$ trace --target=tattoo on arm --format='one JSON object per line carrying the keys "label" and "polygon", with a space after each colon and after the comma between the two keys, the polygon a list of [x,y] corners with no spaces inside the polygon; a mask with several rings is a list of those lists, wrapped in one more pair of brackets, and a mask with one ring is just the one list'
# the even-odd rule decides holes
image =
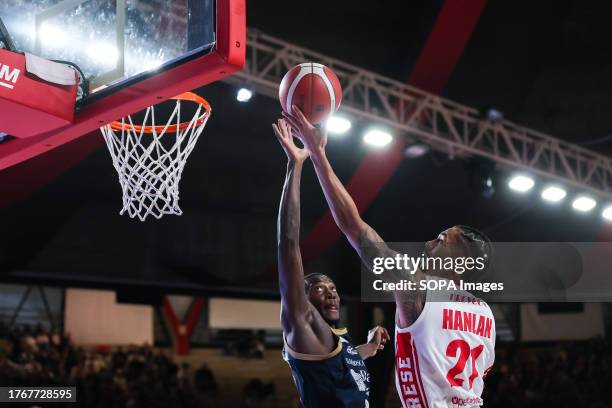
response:
{"label": "tattoo on arm", "polygon": [[[336,175],[324,152],[311,156],[319,181],[332,214],[337,224],[359,255],[362,261],[368,268],[372,267],[374,258],[381,257],[395,257],[397,253],[388,247],[384,241],[374,229],[362,220],[357,207],[354,201],[342,183]],[[403,271],[397,271],[393,273],[387,273],[383,279],[389,282],[395,282],[405,279],[415,280],[415,276]],[[413,297],[406,298],[405,294],[394,292],[396,302],[399,306],[404,303],[412,304],[414,301]],[[407,319],[399,319],[404,321]]]}
{"label": "tattoo on arm", "polygon": [[[371,270],[375,258],[394,258],[400,254],[389,247],[373,228],[368,226],[363,232],[360,241],[361,242],[359,253],[363,263]],[[389,270],[380,275],[380,279],[386,282],[399,282],[402,280],[409,280],[417,283],[423,277],[422,272],[411,273],[406,270]],[[420,295],[420,290],[407,292],[403,291],[395,291],[394,296],[398,306],[402,303],[414,303]]]}

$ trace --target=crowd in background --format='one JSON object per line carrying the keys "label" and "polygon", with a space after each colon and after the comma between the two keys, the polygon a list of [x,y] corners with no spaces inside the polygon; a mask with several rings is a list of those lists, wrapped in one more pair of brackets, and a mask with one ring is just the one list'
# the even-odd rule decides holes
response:
{"label": "crowd in background", "polygon": [[[0,385],[5,386],[77,386],[78,402],[70,407],[106,407],[153,408],[162,407],[195,408],[217,406],[219,388],[212,372],[205,364],[193,371],[187,363],[177,364],[162,351],[155,351],[150,346],[131,347],[105,351],[86,350],[75,346],[69,337],[54,331],[25,327],[10,329],[0,321]],[[607,393],[612,385],[612,343],[601,338],[589,341],[560,343],[555,345],[499,345],[496,351],[496,365],[487,375],[484,394],[485,406],[493,408],[534,407],[570,407],[601,408],[610,406]],[[272,392],[264,382],[254,379],[244,388],[244,406],[258,406],[257,402]]]}
{"label": "crowd in background", "polygon": [[496,364],[486,377],[484,396],[485,406],[493,408],[534,407],[548,407],[563,408],[567,407],[602,408],[611,406],[608,394],[612,386],[612,343],[599,338],[582,342],[568,342],[543,346],[525,345],[503,346],[496,348]]}
{"label": "crowd in background", "polygon": [[204,365],[193,371],[187,363],[177,365],[162,351],[155,351],[148,346],[121,348],[111,351],[96,351],[75,347],[69,336],[62,335],[57,331],[47,331],[41,328],[20,327],[11,329],[0,322],[0,385],[5,386],[77,386],[77,403],[65,404],[70,407],[115,408],[125,407],[134,408],[153,408],[160,407],[197,408],[214,406],[218,395],[218,389],[213,372]]}

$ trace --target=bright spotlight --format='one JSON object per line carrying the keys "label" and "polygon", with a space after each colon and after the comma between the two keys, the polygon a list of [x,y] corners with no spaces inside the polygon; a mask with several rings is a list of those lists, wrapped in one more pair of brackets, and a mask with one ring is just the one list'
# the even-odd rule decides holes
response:
{"label": "bright spotlight", "polygon": [[387,145],[391,142],[393,138],[391,134],[385,131],[377,129],[372,129],[365,134],[363,139],[365,143],[378,147],[382,147]]}
{"label": "bright spotlight", "polygon": [[163,65],[163,61],[157,60],[146,60],[142,65],[145,71],[151,71],[156,70],[162,66]]}
{"label": "bright spotlight", "polygon": [[572,207],[576,210],[582,212],[587,212],[593,209],[596,205],[596,201],[593,199],[589,197],[585,196],[580,196],[574,200],[572,204]]}
{"label": "bright spotlight", "polygon": [[430,149],[428,145],[421,143],[414,143],[406,148],[404,153],[406,158],[412,159],[420,157],[424,155],[429,152]]}
{"label": "bright spotlight", "polygon": [[117,64],[119,57],[119,52],[116,46],[106,43],[96,43],[89,47],[87,51],[87,54],[90,59],[96,63],[101,65],[114,66]]}
{"label": "bright spotlight", "polygon": [[59,47],[65,45],[66,41],[66,33],[61,29],[53,25],[49,24],[43,24],[38,31],[38,35],[40,38],[43,45],[47,47]]}
{"label": "bright spotlight", "polygon": [[604,209],[604,210],[602,213],[603,218],[607,220],[608,221],[612,221],[612,205],[611,205]]}
{"label": "bright spotlight", "polygon": [[542,191],[541,195],[542,199],[546,200],[546,201],[555,203],[561,201],[566,197],[567,193],[564,189],[556,186],[549,186]]}
{"label": "bright spotlight", "polygon": [[509,186],[512,190],[523,193],[529,191],[533,187],[535,183],[533,179],[529,177],[521,175],[519,175],[512,178],[509,182]]}
{"label": "bright spotlight", "polygon": [[503,121],[504,117],[503,113],[497,109],[491,108],[487,110],[487,117],[491,122],[496,123]]}
{"label": "bright spotlight", "polygon": [[330,133],[337,134],[342,134],[347,132],[352,126],[351,121],[346,118],[339,116],[331,116],[328,120],[326,124],[326,128]]}
{"label": "bright spotlight", "polygon": [[237,93],[236,98],[238,102],[246,103],[247,102],[253,97],[253,93],[254,92],[249,89],[245,88],[240,88]]}

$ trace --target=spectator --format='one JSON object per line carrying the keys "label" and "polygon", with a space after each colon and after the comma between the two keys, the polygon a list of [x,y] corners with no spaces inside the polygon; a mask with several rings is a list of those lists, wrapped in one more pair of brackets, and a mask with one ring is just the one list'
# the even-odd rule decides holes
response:
{"label": "spectator", "polygon": [[[213,372],[204,364],[194,371],[187,363],[177,364],[164,352],[156,352],[149,346],[118,348],[114,351],[87,351],[74,345],[69,335],[63,336],[57,331],[49,332],[40,327],[10,328],[0,322],[0,383],[4,386],[77,386],[78,403],[69,405],[73,408],[155,408],[159,407],[194,408],[219,406],[219,388]],[[498,346],[495,367],[488,373],[483,397],[488,408],[537,407],[545,406],[599,408],[609,406],[607,393],[612,382],[612,343],[601,338],[588,341],[539,346],[515,344]],[[274,385],[254,378],[243,389],[243,405],[250,407],[263,406],[271,402],[270,396],[274,393]],[[264,354],[263,343],[259,337],[248,337],[239,348],[243,357],[257,357]]]}
{"label": "spectator", "polygon": [[127,349],[88,351],[75,347],[69,335],[63,337],[56,330],[49,332],[40,327],[33,330],[29,327],[11,329],[0,323],[0,383],[4,386],[77,386],[78,401],[75,407],[96,408],[163,408],[167,407],[186,408],[201,408],[214,406],[218,390],[212,371],[205,366],[197,369],[191,382],[189,365],[185,363],[179,367],[163,352],[156,353],[150,345],[131,346]]}
{"label": "spectator", "polygon": [[248,382],[244,388],[243,392],[244,404],[245,407],[261,407],[267,398],[274,393],[275,388],[273,383],[265,383],[258,379],[253,379]]}

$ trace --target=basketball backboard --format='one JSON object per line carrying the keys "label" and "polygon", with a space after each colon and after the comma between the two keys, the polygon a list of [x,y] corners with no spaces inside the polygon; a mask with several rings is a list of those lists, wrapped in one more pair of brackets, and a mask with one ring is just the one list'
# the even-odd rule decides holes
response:
{"label": "basketball backboard", "polygon": [[0,5],[0,19],[4,22],[17,50],[30,53],[47,59],[75,63],[89,81],[89,93],[75,118],[75,123],[63,129],[27,139],[12,140],[13,145],[10,151],[2,151],[5,146],[0,146],[0,170],[95,130],[107,123],[179,94],[218,80],[241,69],[245,61],[246,33],[245,0],[1,0]]}

